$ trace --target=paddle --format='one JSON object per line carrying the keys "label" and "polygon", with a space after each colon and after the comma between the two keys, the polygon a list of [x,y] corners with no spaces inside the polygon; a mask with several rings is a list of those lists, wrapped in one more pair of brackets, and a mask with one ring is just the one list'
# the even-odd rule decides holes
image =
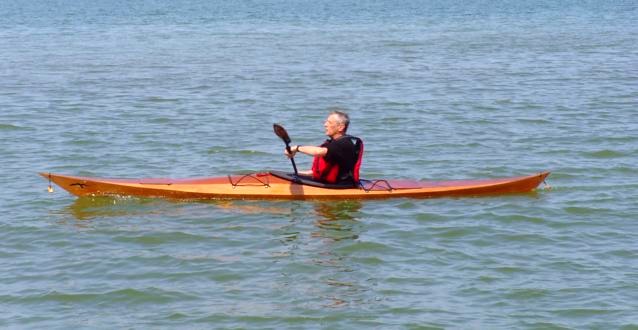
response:
{"label": "paddle", "polygon": [[[291,152],[290,144],[291,140],[287,132],[281,125],[277,124],[273,124],[273,128],[276,135],[282,139],[286,145],[286,149],[290,154]],[[298,173],[294,159],[295,158],[290,158],[294,171],[295,176],[299,175],[298,174]]]}

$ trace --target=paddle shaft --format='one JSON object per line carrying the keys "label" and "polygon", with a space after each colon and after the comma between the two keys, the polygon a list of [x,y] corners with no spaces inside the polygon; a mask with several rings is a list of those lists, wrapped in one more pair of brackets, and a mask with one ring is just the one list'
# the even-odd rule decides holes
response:
{"label": "paddle shaft", "polygon": [[[297,169],[296,164],[293,157],[290,158],[294,171],[294,174],[297,175],[298,175],[298,173]],[[291,148],[288,142],[286,142],[286,148],[288,152],[289,153],[291,154],[292,153]]]}

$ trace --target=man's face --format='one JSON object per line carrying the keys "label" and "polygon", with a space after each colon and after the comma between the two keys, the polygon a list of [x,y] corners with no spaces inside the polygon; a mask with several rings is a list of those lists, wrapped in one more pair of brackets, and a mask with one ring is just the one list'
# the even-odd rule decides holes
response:
{"label": "man's face", "polygon": [[339,124],[336,115],[329,115],[324,123],[325,133],[328,136],[333,137],[343,129],[343,124]]}

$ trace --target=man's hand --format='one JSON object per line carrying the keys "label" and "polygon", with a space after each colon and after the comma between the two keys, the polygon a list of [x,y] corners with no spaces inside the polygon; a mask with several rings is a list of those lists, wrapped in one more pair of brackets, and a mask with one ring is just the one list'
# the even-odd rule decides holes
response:
{"label": "man's hand", "polygon": [[289,158],[294,158],[295,154],[299,151],[299,146],[297,145],[290,148],[290,153],[286,147],[284,150],[285,155]]}

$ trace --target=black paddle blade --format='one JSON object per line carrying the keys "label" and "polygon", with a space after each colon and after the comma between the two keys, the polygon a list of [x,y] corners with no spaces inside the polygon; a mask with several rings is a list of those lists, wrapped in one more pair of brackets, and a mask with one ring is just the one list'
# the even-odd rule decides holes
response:
{"label": "black paddle blade", "polygon": [[282,139],[286,144],[288,144],[292,141],[291,140],[286,130],[281,125],[277,124],[273,124],[273,128],[276,135]]}
{"label": "black paddle blade", "polygon": [[[289,154],[290,152],[291,154],[291,149],[289,145],[291,141],[291,140],[287,132],[281,125],[277,124],[273,124],[273,128],[276,135],[280,137],[284,142],[286,144],[286,148]],[[295,158],[290,158],[293,168],[295,177],[298,173],[294,159]]]}

